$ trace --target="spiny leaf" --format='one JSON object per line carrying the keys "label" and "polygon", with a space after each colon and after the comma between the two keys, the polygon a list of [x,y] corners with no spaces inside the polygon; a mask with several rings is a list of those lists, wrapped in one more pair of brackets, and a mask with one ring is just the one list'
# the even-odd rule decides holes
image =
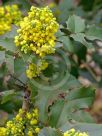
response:
{"label": "spiny leaf", "polygon": [[73,15],[71,16],[70,16],[67,22],[67,26],[68,30],[72,32],[73,33],[79,33],[84,31],[85,29],[85,21],[78,16],[74,15]]}
{"label": "spiny leaf", "polygon": [[[76,111],[87,108],[91,106],[93,102],[95,94],[95,89],[91,87],[84,87],[70,91],[66,97],[64,97],[66,98],[61,100],[61,99],[58,100],[52,105],[50,114],[50,118],[49,122],[51,126],[56,126],[58,127],[67,122],[68,120],[73,119],[74,115],[73,117],[74,114],[71,113],[74,113]],[[81,119],[80,121],[82,121]],[[87,123],[87,120],[86,121]]]}

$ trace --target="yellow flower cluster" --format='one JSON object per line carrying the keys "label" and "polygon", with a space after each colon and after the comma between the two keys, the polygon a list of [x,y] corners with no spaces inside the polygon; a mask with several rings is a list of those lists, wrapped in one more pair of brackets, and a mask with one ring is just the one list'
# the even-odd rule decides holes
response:
{"label": "yellow flower cluster", "polygon": [[0,127],[0,136],[6,136],[6,128],[2,127]]}
{"label": "yellow flower cluster", "polygon": [[4,34],[6,32],[11,30],[11,25],[14,24],[18,24],[18,23],[21,19],[21,13],[17,5],[10,5],[12,6],[8,5],[3,7],[2,5],[0,8],[0,35]]}
{"label": "yellow flower cluster", "polygon": [[13,118],[13,120],[7,122],[7,123],[5,128],[3,127],[0,128],[0,136],[37,136],[40,130],[39,126],[38,125],[38,109],[33,109],[32,112],[28,112],[26,113],[21,109],[20,109],[18,114],[17,114],[15,118]]}
{"label": "yellow flower cluster", "polygon": [[27,77],[31,79],[31,78],[36,77],[41,73],[41,71],[45,70],[48,66],[48,63],[44,60],[40,60],[40,62],[39,60],[37,64],[31,63],[26,71]]}
{"label": "yellow flower cluster", "polygon": [[17,47],[18,45],[20,48],[24,53],[33,52],[37,55],[41,57],[43,57],[48,54],[54,53],[55,51],[55,34],[57,31],[59,26],[51,11],[48,7],[40,8],[39,8],[32,6],[29,13],[28,12],[28,16],[23,19],[20,23],[20,29],[18,29],[18,36],[15,37],[15,42]]}
{"label": "yellow flower cluster", "polygon": [[66,131],[63,136],[88,136],[88,134],[84,132],[76,132],[75,129],[71,129],[71,130]]}

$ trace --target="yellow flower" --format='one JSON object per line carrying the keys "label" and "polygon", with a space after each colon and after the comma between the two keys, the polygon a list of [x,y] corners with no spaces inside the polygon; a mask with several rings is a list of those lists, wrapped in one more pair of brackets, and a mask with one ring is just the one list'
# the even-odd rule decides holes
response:
{"label": "yellow flower", "polygon": [[22,117],[18,114],[16,117],[16,121],[22,121]]}
{"label": "yellow flower", "polygon": [[31,119],[32,117],[33,116],[29,113],[26,114],[27,119]]}
{"label": "yellow flower", "polygon": [[84,132],[83,133],[78,131],[74,131],[76,130],[73,128],[69,130],[65,132],[64,132],[63,136],[73,136],[71,135],[76,136],[88,136],[88,134]]}
{"label": "yellow flower", "polygon": [[28,132],[28,136],[33,136],[33,135],[32,131],[29,130]]}
{"label": "yellow flower", "polygon": [[[27,136],[33,136],[38,133],[39,133],[40,129],[38,126],[39,126],[38,121],[38,119],[36,118],[38,115],[38,110],[36,109],[34,109],[30,112],[25,112],[24,110],[20,109],[18,114],[17,114],[15,118],[14,118],[10,121],[7,122],[6,127],[0,127],[0,136],[12,136],[10,135],[15,136],[25,136],[24,132],[26,131]],[[33,116],[33,114],[36,114],[36,116]],[[24,129],[28,128],[27,129],[27,130]]]}
{"label": "yellow flower", "polygon": [[6,128],[2,127],[0,127],[0,136],[6,136]]}
{"label": "yellow flower", "polygon": [[40,60],[40,62],[39,60],[37,64],[31,63],[30,65],[29,63],[28,70],[27,68],[26,73],[27,77],[31,79],[32,78],[36,77],[40,75],[41,71],[45,70],[48,66],[48,63],[44,60]]}
{"label": "yellow flower", "polygon": [[75,132],[75,129],[73,128],[69,131],[73,133]]}
{"label": "yellow flower", "polygon": [[40,132],[40,128],[36,127],[38,128],[35,128],[35,132],[38,133]]}
{"label": "yellow flower", "polygon": [[11,28],[12,24],[16,24],[17,25],[21,19],[21,11],[20,13],[19,9],[17,5],[13,5],[9,6],[11,5],[7,5],[3,7],[1,5],[0,10],[0,35],[4,34],[6,32],[11,30]]}
{"label": "yellow flower", "polygon": [[31,125],[35,125],[39,122],[35,119],[32,119],[30,122]]}
{"label": "yellow flower", "polygon": [[[54,17],[51,10],[47,7],[41,8],[39,8],[32,6],[29,13],[28,12],[28,16],[23,19],[20,23],[20,28],[21,29],[17,30],[18,34],[19,35],[15,37],[15,40],[16,46],[20,46],[22,52],[23,50],[24,52],[25,53],[26,53],[30,51],[35,53],[36,54],[41,57],[43,57],[48,54],[54,53],[55,49],[55,34],[57,31],[59,26]],[[25,44],[24,42],[25,40]]]}

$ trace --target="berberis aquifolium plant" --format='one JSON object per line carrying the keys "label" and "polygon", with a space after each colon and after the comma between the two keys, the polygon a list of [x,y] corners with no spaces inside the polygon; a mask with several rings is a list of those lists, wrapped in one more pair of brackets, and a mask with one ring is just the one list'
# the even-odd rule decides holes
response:
{"label": "berberis aquifolium plant", "polygon": [[[89,112],[95,99],[95,87],[100,81],[95,78],[95,76],[93,72],[87,64],[87,57],[84,55],[91,50],[94,52],[97,50],[98,46],[101,42],[101,38],[100,34],[102,30],[94,25],[89,25],[85,20],[78,16],[73,14],[68,14],[66,20],[64,17],[62,22],[61,17],[56,10],[60,11],[63,5],[63,1],[61,6],[56,5],[52,8],[51,5],[39,7],[35,6],[31,6],[29,10],[25,9],[27,11],[20,10],[18,5],[15,4],[11,5],[4,5],[0,7],[0,65],[0,114],[5,111],[6,121],[0,125],[0,136],[97,136],[101,136],[102,132],[102,125],[96,124],[94,119]],[[89,73],[89,78],[94,82],[94,86],[90,85],[84,86],[80,81],[78,77],[86,75],[82,73],[87,69]],[[53,9],[51,11],[50,7]]]}

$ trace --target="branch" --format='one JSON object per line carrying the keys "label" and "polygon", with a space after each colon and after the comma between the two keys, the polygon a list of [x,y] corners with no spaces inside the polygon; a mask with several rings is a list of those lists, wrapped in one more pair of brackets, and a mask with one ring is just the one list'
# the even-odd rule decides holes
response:
{"label": "branch", "polygon": [[30,96],[31,92],[28,88],[28,86],[24,91],[24,95],[23,100],[22,108],[26,113],[29,109],[30,101]]}

